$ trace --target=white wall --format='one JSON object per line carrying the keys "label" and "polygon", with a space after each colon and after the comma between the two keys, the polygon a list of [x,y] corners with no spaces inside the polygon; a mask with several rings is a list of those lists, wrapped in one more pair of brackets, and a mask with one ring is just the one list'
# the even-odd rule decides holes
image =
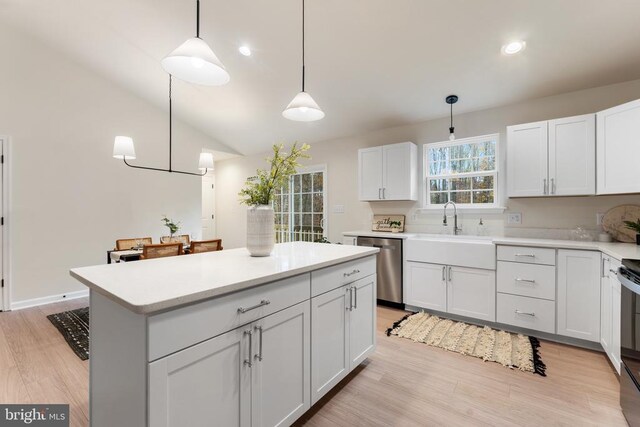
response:
{"label": "white wall", "polygon": [[[155,241],[166,232],[159,219],[164,214],[182,222],[184,232],[200,233],[201,179],[196,177],[131,169],[112,157],[113,138],[118,133],[134,137],[139,164],[166,167],[168,144],[168,113],[130,94],[112,82],[75,63],[38,41],[6,27],[0,27],[0,50],[3,54],[0,76],[3,88],[0,100],[0,135],[9,135],[12,150],[11,204],[7,213],[12,236],[11,259],[12,303],[86,289],[67,274],[70,267],[106,263],[106,251],[114,246],[116,237],[153,236]],[[198,155],[203,147],[224,151],[226,148],[179,122],[174,122],[174,168],[197,172]]]}
{"label": "white wall", "polygon": [[[421,160],[422,144],[442,141],[448,137],[449,117],[412,125],[386,129],[363,135],[312,144],[310,164],[328,164],[329,240],[339,243],[343,231],[369,229],[371,213],[395,213],[407,215],[407,228],[411,231],[440,231],[441,214],[427,214],[415,212],[421,202],[381,202],[365,203],[357,201],[357,150],[361,148],[406,141],[418,143]],[[515,124],[595,112],[621,103],[640,98],[640,80],[537,99],[519,104],[479,111],[455,116],[456,136],[461,138],[499,132],[503,149],[506,139],[506,126]],[[596,228],[596,214],[622,203],[640,204],[640,195],[621,196],[575,197],[536,199],[515,199],[503,201],[509,210],[523,213],[523,223],[519,226],[505,226],[505,214],[462,214],[464,232],[473,233],[481,215],[491,234],[512,234],[516,231],[541,234],[544,230],[533,230],[538,228],[567,229],[580,225]],[[216,162],[216,171],[218,187],[217,198],[218,214],[217,228],[226,248],[245,246],[245,207],[238,205],[237,194],[247,176],[254,175],[256,168],[265,166],[262,155]],[[335,204],[345,205],[345,214],[330,213]],[[465,94],[459,94],[463,103]],[[331,119],[329,110],[326,121]]]}

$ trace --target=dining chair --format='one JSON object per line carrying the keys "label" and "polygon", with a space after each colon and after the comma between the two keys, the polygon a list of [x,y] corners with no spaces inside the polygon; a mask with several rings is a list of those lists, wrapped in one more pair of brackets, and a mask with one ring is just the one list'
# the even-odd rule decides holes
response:
{"label": "dining chair", "polygon": [[154,244],[144,245],[142,254],[140,257],[141,260],[145,259],[149,259],[175,256],[184,254],[183,244],[179,242],[177,243],[170,243]]}
{"label": "dining chair", "polygon": [[116,244],[115,250],[119,251],[124,250],[128,250],[138,246],[140,244],[145,245],[149,245],[153,243],[151,237],[145,237],[141,238],[137,238],[117,239]]}
{"label": "dining chair", "polygon": [[190,236],[187,234],[184,235],[176,235],[172,238],[169,236],[165,236],[161,237],[161,243],[177,243],[175,242],[183,243],[184,247],[190,245]]}
{"label": "dining chair", "polygon": [[215,240],[197,241],[191,241],[190,252],[191,254],[198,253],[216,251],[223,249],[222,244],[222,239],[213,239]]}

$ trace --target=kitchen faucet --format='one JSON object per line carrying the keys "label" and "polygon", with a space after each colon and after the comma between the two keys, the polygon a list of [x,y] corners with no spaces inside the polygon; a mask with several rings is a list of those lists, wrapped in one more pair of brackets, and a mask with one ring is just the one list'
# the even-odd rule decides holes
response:
{"label": "kitchen faucet", "polygon": [[443,225],[447,227],[447,218],[446,211],[447,207],[449,204],[453,205],[454,211],[454,235],[458,235],[458,233],[463,230],[462,229],[458,227],[457,208],[455,203],[451,201],[448,201],[444,206]]}

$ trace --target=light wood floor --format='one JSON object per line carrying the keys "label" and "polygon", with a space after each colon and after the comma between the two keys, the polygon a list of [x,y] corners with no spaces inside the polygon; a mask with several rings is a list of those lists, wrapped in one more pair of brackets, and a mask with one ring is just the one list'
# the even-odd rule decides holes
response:
{"label": "light wood floor", "polygon": [[[618,404],[618,380],[603,354],[548,342],[542,342],[541,355],[547,366],[547,377],[511,370],[496,364],[430,347],[426,345],[384,335],[385,329],[404,314],[400,311],[378,307],[378,351],[300,420],[299,425],[332,427],[343,426],[516,425],[626,426]],[[78,359],[55,328],[46,320],[46,315],[88,305],[87,298],[0,314],[0,403],[70,403],[72,426],[88,426],[88,363]]]}

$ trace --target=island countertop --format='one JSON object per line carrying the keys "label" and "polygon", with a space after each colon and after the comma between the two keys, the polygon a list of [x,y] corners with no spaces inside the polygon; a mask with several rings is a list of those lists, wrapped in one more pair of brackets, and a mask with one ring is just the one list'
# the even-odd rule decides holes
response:
{"label": "island countertop", "polygon": [[246,248],[235,249],[125,263],[75,268],[70,270],[70,275],[90,288],[136,313],[149,315],[161,311],[234,292],[375,254],[380,250],[376,248],[304,242],[278,243],[270,257],[251,257]]}

